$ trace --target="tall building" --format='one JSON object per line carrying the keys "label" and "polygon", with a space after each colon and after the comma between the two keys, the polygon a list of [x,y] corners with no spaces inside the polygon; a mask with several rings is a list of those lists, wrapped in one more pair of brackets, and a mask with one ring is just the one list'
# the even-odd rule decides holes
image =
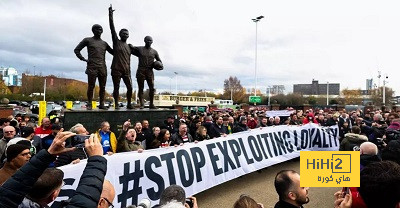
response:
{"label": "tall building", "polygon": [[294,84],[293,87],[293,93],[295,93],[305,95],[326,95],[328,86],[329,84],[329,95],[340,95],[340,84],[338,83],[327,83],[319,84],[318,80],[315,80],[313,79],[311,84]]}
{"label": "tall building", "polygon": [[270,89],[270,93],[273,95],[284,94],[285,89],[284,85],[273,85]]}
{"label": "tall building", "polygon": [[366,89],[367,91],[372,90],[373,86],[373,79],[372,78],[370,79],[366,79]]}
{"label": "tall building", "polygon": [[1,76],[3,81],[6,86],[21,86],[22,84],[22,75],[18,73],[17,69],[9,67],[8,68],[2,67],[0,67],[0,76]]}

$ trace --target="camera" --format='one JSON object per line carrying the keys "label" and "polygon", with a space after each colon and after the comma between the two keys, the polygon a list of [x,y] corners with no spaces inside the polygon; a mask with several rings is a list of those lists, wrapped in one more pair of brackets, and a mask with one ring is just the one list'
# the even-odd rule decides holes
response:
{"label": "camera", "polygon": [[193,200],[189,198],[186,198],[185,203],[189,205],[190,208],[194,207],[193,206]]}
{"label": "camera", "polygon": [[85,140],[89,139],[90,135],[76,135],[71,138],[71,146],[76,147],[84,147]]}

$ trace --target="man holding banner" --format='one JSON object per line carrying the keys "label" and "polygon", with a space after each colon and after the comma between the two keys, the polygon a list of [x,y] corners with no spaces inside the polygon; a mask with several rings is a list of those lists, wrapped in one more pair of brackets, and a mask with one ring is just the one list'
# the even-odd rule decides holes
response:
{"label": "man holding banner", "polygon": [[181,123],[179,126],[179,128],[178,132],[172,135],[171,138],[171,146],[174,145],[181,145],[185,143],[189,143],[194,141],[192,137],[188,132],[187,126],[185,123]]}

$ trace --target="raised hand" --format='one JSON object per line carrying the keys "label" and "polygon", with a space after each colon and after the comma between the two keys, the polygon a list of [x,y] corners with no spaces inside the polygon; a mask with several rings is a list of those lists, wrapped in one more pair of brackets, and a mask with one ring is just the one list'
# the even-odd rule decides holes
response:
{"label": "raised hand", "polygon": [[123,126],[123,130],[125,131],[129,130],[128,129],[131,125],[130,119],[129,119],[125,122],[124,122]]}
{"label": "raised hand", "polygon": [[65,140],[70,137],[75,135],[77,134],[68,131],[64,132],[63,129],[64,131],[63,127],[57,134],[48,150],[49,153],[53,155],[57,155],[66,152],[71,151],[75,149],[75,147],[70,148],[66,148],[65,145]]}
{"label": "raised hand", "polygon": [[109,11],[110,14],[112,14],[115,10],[112,9],[112,4],[110,4]]}
{"label": "raised hand", "polygon": [[91,134],[89,138],[90,139],[85,140],[85,149],[89,157],[92,156],[102,156],[103,154],[103,148],[100,142],[99,138],[96,137],[95,134]]}

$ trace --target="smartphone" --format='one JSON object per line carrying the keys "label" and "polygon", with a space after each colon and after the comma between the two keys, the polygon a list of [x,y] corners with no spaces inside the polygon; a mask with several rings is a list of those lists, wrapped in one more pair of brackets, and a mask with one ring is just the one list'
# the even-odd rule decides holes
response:
{"label": "smartphone", "polygon": [[342,190],[342,198],[345,198],[346,194],[349,194],[350,190],[349,187],[343,187]]}
{"label": "smartphone", "polygon": [[84,147],[85,140],[88,139],[89,139],[90,135],[77,135],[73,136],[71,141],[71,145],[75,147]]}
{"label": "smartphone", "polygon": [[189,206],[191,208],[193,207],[193,203],[192,199],[188,198],[186,198],[185,203],[187,203]]}

